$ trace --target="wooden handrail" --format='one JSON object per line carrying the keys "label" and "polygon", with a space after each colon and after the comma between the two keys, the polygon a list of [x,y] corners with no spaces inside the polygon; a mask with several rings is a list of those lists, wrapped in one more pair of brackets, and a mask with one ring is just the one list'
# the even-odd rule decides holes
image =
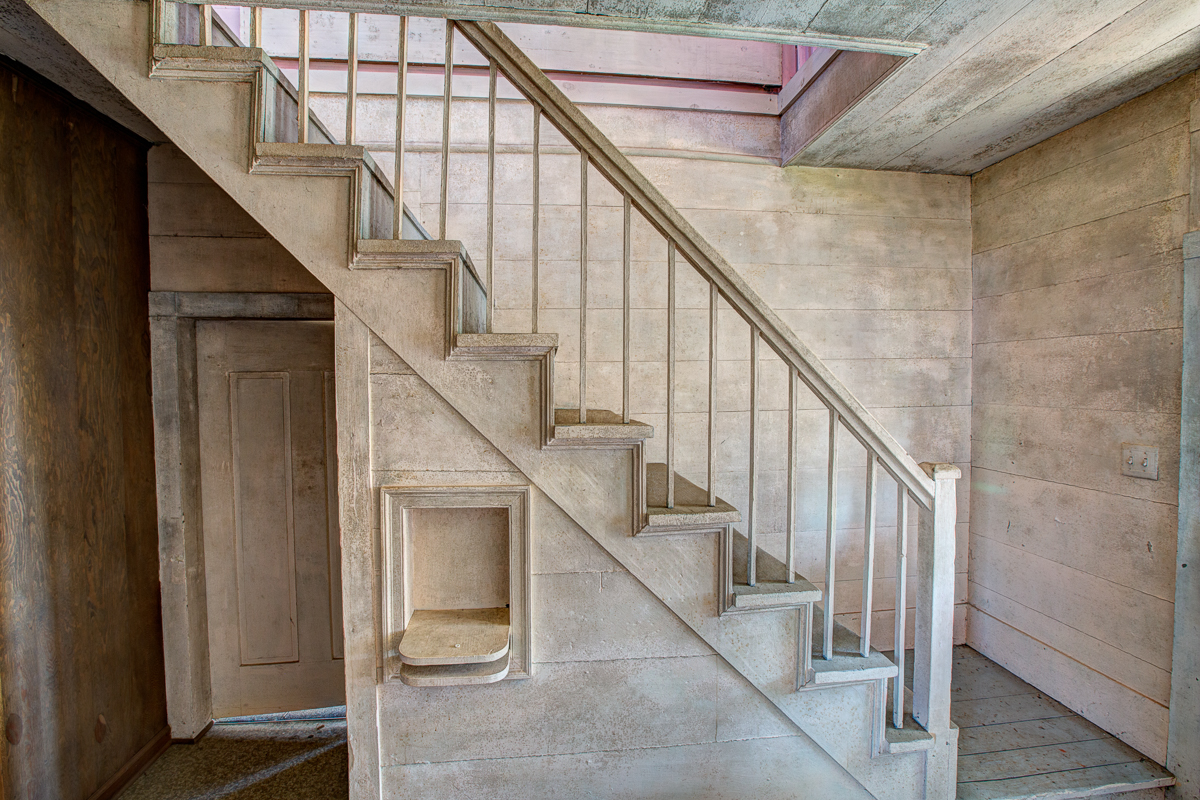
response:
{"label": "wooden handrail", "polygon": [[869,452],[875,454],[886,471],[903,484],[922,507],[933,509],[934,483],[907,452],[726,261],[630,161],[493,22],[455,20],[453,26],[502,72],[508,80],[575,146],[600,173],[629,198],[633,204],[694,268],[705,277],[749,324],[759,330],[765,342],[798,373],[800,379],[832,410],[837,412],[844,426]]}

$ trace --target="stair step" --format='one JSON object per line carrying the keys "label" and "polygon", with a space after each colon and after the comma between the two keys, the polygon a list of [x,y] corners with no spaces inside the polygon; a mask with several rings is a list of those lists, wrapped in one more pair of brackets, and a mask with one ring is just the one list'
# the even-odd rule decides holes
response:
{"label": "stair step", "polygon": [[260,142],[255,145],[255,157],[252,171],[256,173],[341,176],[353,173],[365,160],[365,148],[360,145],[347,145],[327,143],[306,143]]}
{"label": "stair step", "polygon": [[712,531],[741,520],[740,512],[730,504],[718,497],[715,506],[708,506],[708,492],[676,473],[675,480],[675,503],[673,508],[666,508],[667,480],[667,465],[659,463],[648,463],[646,469],[647,525],[637,535],[648,535]]}
{"label": "stair step", "polygon": [[491,662],[475,664],[420,666],[405,664],[401,666],[399,677],[403,683],[416,687],[441,687],[467,685],[478,685],[499,682],[508,675],[510,661],[509,657],[507,653],[501,658]]}
{"label": "stair step", "polygon": [[894,677],[897,673],[897,667],[889,658],[873,648],[865,658],[859,653],[860,637],[854,632],[835,621],[832,657],[828,660],[823,657],[823,610],[819,607],[814,607],[811,637],[813,679],[808,686],[817,686],[877,680]]}
{"label": "stair step", "polygon": [[510,635],[509,608],[490,608],[485,609],[437,610],[420,610],[414,611],[398,645],[398,655],[403,664],[414,666],[440,666],[488,663],[504,658],[509,651]]}
{"label": "stair step", "polygon": [[731,610],[761,610],[785,608],[793,608],[819,601],[822,597],[822,592],[811,583],[797,575],[793,584],[782,581],[759,581],[753,586],[735,583],[732,588]]}
{"label": "stair step", "polygon": [[635,420],[625,423],[621,415],[611,411],[596,409],[588,409],[586,423],[579,423],[579,409],[555,409],[552,444],[574,446],[619,446],[636,444],[653,437],[654,431],[653,426]]}
{"label": "stair step", "polygon": [[558,334],[481,333],[460,333],[455,336],[454,356],[509,360],[526,359],[540,357],[556,349],[558,345]]}

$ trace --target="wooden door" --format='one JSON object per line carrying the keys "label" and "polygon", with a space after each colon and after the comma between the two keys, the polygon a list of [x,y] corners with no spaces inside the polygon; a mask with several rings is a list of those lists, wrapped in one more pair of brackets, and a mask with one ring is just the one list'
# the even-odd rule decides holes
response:
{"label": "wooden door", "polygon": [[203,527],[213,707],[214,718],[341,705],[345,703],[339,533],[337,519],[333,323],[304,321],[204,321],[197,323],[197,350]]}

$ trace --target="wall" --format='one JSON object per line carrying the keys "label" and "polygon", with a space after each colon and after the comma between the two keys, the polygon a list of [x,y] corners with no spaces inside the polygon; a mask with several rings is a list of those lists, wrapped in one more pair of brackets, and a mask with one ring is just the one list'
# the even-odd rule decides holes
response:
{"label": "wall", "polygon": [[[1189,203],[1189,106],[1197,97],[1197,77],[1193,73],[976,174],[972,181],[974,315],[969,643],[1160,763],[1165,755],[1171,671],[1180,424],[1182,243]],[[1160,454],[1158,482],[1121,476],[1122,442],[1157,446]]]}
{"label": "wall", "polygon": [[149,236],[151,290],[158,291],[249,292],[327,292],[324,286],[173,144],[162,144],[151,148],[148,157]]}
{"label": "wall", "polygon": [[[588,106],[586,112],[624,151],[670,152],[673,157],[634,157],[637,165],[919,461],[947,461],[960,465],[958,636],[964,638],[970,447],[970,236],[968,180],[960,177],[773,166],[765,156],[778,150],[778,128],[753,115]],[[539,330],[559,333],[555,396],[558,407],[577,407],[579,400],[579,156],[565,153],[566,142],[545,123],[541,134]],[[531,113],[526,103],[500,103],[497,120],[495,330],[520,332],[531,330]],[[618,411],[621,405],[622,208],[619,196],[593,168],[588,181],[588,405]],[[657,428],[647,450],[650,461],[665,461],[666,355],[666,242],[635,214],[632,247],[631,415]],[[708,291],[682,259],[678,266],[677,470],[700,485],[706,485]],[[746,512],[748,494],[749,327],[723,302],[719,320],[718,494]],[[449,237],[463,239],[481,271],[486,256],[486,103],[455,100],[450,175]],[[781,361],[764,351],[761,374],[758,532],[767,550],[783,555],[787,379]],[[802,389],[798,419],[801,460],[798,565],[813,581],[824,574],[827,416],[821,403]],[[844,433],[839,478],[839,620],[858,628],[863,556],[865,453]],[[441,103],[413,100],[405,135],[416,146],[406,159],[405,202],[437,236],[441,157],[425,145],[440,138]],[[889,478],[880,478],[874,643],[890,650],[893,630],[895,489]],[[388,141],[393,135],[394,102],[359,98],[360,134],[364,141]],[[345,99],[326,94],[314,104],[323,119],[342,119]],[[392,170],[392,152],[379,148],[376,159]]]}
{"label": "wall", "polygon": [[4,490],[0,520],[0,678],[6,735],[0,743],[6,797],[70,799],[108,797],[168,744],[159,607],[157,539],[148,342],[145,145],[131,134],[0,64],[0,238],[5,248],[0,280],[0,417]]}
{"label": "wall", "polygon": [[[347,528],[346,508],[356,492],[342,492],[345,574],[376,574],[376,580],[347,582],[347,665],[353,759],[351,786],[365,796],[521,797],[594,794],[599,784],[611,795],[644,794],[655,786],[665,795],[732,796],[746,791],[762,797],[787,797],[801,783],[820,796],[865,797],[869,795],[748,682],[535,487],[530,498],[533,677],[486,686],[421,690],[378,678],[377,646],[368,621],[380,607],[380,521],[376,512],[369,543]],[[382,486],[524,486],[529,481],[384,344],[342,307],[338,308],[339,414],[346,414],[347,395],[360,395],[370,411],[370,425],[339,423],[339,455],[344,483],[354,483],[346,437],[355,436],[370,472],[369,504],[377,509]],[[529,398],[512,397],[513,408],[528,408],[538,390],[533,382]],[[437,278],[428,282],[434,297],[443,291]],[[380,722],[377,734],[354,727]]]}

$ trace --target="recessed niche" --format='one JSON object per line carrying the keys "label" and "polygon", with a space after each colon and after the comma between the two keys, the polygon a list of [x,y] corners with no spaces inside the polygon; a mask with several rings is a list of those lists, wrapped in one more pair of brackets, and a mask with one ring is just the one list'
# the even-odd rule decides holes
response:
{"label": "recessed niche", "polygon": [[416,687],[479,684],[529,676],[530,607],[529,603],[528,494],[527,487],[386,487],[381,490],[385,581],[384,605],[387,677]]}

